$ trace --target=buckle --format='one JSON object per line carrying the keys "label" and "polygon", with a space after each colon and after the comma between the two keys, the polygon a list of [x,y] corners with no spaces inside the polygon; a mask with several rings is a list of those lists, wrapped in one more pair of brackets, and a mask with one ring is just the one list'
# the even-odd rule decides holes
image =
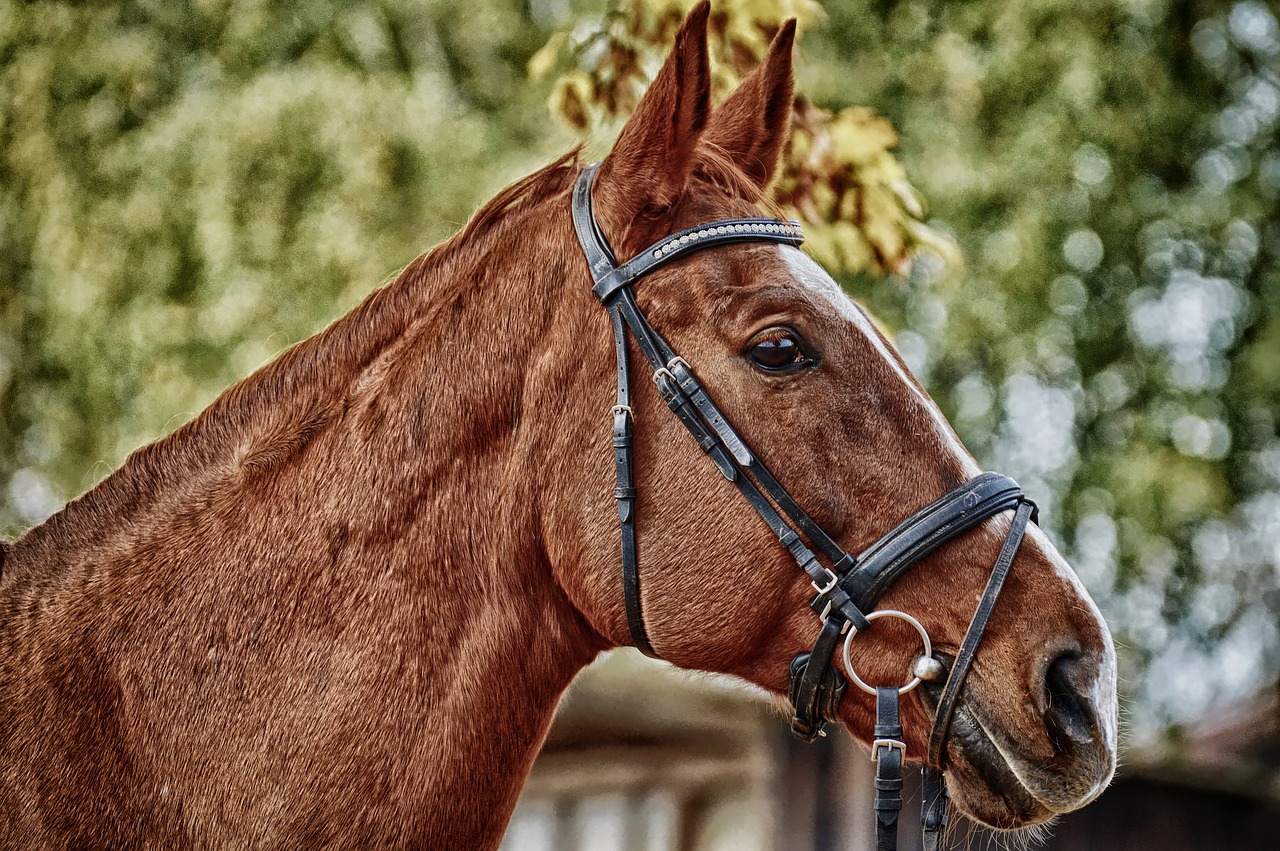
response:
{"label": "buckle", "polygon": [[823,566],[822,569],[828,576],[830,580],[825,587],[819,586],[816,580],[811,580],[811,586],[816,590],[819,595],[825,595],[835,588],[839,581],[839,576],[830,569]]}
{"label": "buckle", "polygon": [[611,411],[611,413],[616,417],[619,413],[624,413],[634,421],[634,415],[631,407],[627,405],[613,405]]}
{"label": "buckle", "polygon": [[877,762],[880,758],[880,750],[883,748],[899,751],[904,762],[906,758],[906,746],[903,741],[896,739],[877,739],[873,741],[871,748],[871,759]]}
{"label": "buckle", "polygon": [[[820,621],[824,623],[826,622],[834,607],[833,601],[828,600],[823,610],[819,616]],[[839,634],[843,637],[852,627],[852,623],[846,619]]]}

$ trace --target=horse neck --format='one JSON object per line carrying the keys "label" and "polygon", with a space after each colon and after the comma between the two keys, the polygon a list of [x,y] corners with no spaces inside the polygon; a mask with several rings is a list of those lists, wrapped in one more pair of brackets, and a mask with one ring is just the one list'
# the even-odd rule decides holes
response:
{"label": "horse neck", "polygon": [[[374,654],[393,651],[411,663],[432,731],[416,778],[423,788],[475,799],[474,776],[488,777],[487,824],[472,825],[480,835],[501,829],[565,685],[602,645],[553,580],[538,528],[540,425],[526,413],[526,396],[547,397],[546,387],[530,389],[550,332],[588,300],[565,298],[567,282],[579,280],[564,197],[559,217],[546,204],[496,222],[479,239],[467,240],[468,231],[418,261],[347,316],[233,388],[193,422],[132,456],[121,470],[17,542],[5,561],[5,596],[72,599],[89,609],[85,588],[110,588],[118,599],[158,599],[157,592],[193,598],[188,622],[172,611],[145,610],[155,634],[194,632],[214,617],[252,619],[278,630],[279,654],[290,654],[294,627],[277,613],[286,604],[316,608],[293,614],[323,624],[323,633]],[[237,611],[217,610],[217,601],[231,599]]]}

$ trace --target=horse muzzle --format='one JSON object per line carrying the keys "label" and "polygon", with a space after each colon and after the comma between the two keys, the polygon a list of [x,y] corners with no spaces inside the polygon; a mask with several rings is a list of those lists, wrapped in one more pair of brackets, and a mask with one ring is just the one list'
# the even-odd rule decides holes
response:
{"label": "horse muzzle", "polygon": [[[946,763],[954,802],[971,818],[998,829],[1014,829],[1035,825],[1088,804],[1106,788],[1114,773],[1117,756],[1117,706],[1113,652],[1109,646],[1100,659],[1091,660],[1072,650],[1054,657],[1037,674],[1042,682],[1039,699],[1012,718],[993,701],[986,701],[980,678],[969,685],[955,709],[946,749]],[[926,683],[921,693],[927,709],[936,710],[941,687]]]}

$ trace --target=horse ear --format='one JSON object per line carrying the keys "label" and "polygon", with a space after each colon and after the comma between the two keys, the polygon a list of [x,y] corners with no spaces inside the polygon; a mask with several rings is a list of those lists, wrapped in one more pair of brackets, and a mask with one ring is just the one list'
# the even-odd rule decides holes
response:
{"label": "horse ear", "polygon": [[659,218],[682,196],[693,166],[694,153],[710,113],[710,75],[706,31],[711,2],[704,0],[692,9],[678,30],[674,48],[623,129],[610,154],[602,161],[593,197],[602,225],[618,249],[629,242],[628,236],[637,217]]}
{"label": "horse ear", "polygon": [[710,121],[705,140],[722,148],[762,190],[769,185],[776,170],[781,152],[789,136],[794,92],[792,69],[792,53],[797,21],[791,18],[778,31],[761,66],[757,67],[715,111]]}

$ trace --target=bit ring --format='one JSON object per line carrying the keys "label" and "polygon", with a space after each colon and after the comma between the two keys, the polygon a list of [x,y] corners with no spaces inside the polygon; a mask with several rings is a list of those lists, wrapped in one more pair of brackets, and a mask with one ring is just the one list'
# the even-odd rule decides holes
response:
{"label": "bit ring", "polygon": [[[901,611],[884,609],[871,612],[866,615],[868,622],[888,617],[897,618],[905,621],[911,625],[921,637],[925,657],[932,657],[932,647],[928,634],[920,622],[912,616]],[[851,662],[850,650],[853,639],[859,633],[856,628],[851,627],[843,643],[843,659],[846,672],[855,685],[866,692],[875,695],[877,689],[869,685],[858,675]],[[921,683],[921,676],[914,676],[909,682],[898,688],[899,695],[907,694]]]}

